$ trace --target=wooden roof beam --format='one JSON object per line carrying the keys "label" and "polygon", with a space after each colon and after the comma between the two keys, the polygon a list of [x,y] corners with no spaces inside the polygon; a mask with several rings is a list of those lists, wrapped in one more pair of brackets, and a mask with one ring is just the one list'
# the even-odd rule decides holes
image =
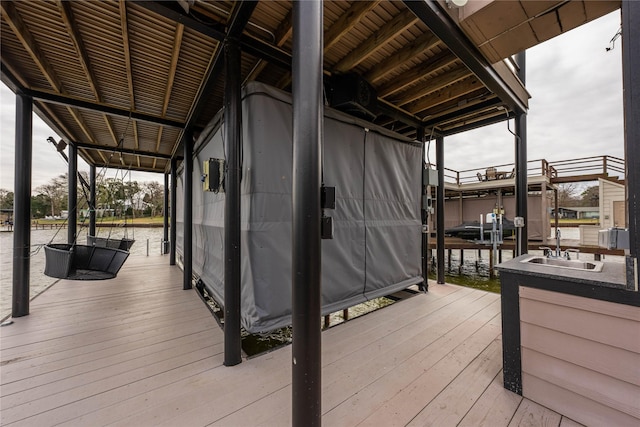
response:
{"label": "wooden roof beam", "polygon": [[[136,109],[132,67],[130,51],[130,47],[128,25],[127,8],[125,0],[119,0],[119,10],[120,16],[123,54],[125,59],[125,65],[127,73],[127,79],[130,103],[130,110],[133,111]],[[132,125],[134,138],[134,148],[139,150],[139,139],[137,126],[137,122],[133,121]],[[140,158],[136,157],[138,166],[140,166]]]}
{"label": "wooden roof beam", "polygon": [[394,39],[397,35],[416,23],[419,19],[409,10],[405,10],[378,29],[375,33],[370,36],[362,43],[343,58],[333,67],[333,70],[340,73],[345,72],[356,66]]}
{"label": "wooden roof beam", "polygon": [[[291,8],[287,14],[284,19],[279,25],[275,32],[275,43],[277,47],[282,47],[291,36],[293,27],[292,22],[292,18],[293,8]],[[247,81],[256,80],[260,74],[268,64],[268,62],[263,60],[264,59],[259,59],[255,67],[246,78]]]}
{"label": "wooden roof beam", "polygon": [[458,58],[452,55],[448,51],[444,51],[431,58],[430,62],[426,65],[420,64],[397,77],[391,80],[387,83],[377,88],[377,92],[380,97],[386,97],[403,89],[417,81],[458,61]]}
{"label": "wooden roof beam", "polygon": [[433,1],[418,1],[403,0],[404,4],[437,36],[444,42],[447,46],[478,78],[489,90],[498,95],[509,109],[518,113],[527,113],[527,101],[520,98],[512,86],[505,82],[495,69],[488,62],[471,42],[467,38],[462,31],[442,9],[443,5]]}
{"label": "wooden roof beam", "polygon": [[[380,79],[405,63],[413,59],[418,55],[439,45],[441,41],[430,32],[426,32],[418,37],[407,45],[396,51],[386,62],[379,64],[363,76],[368,82],[373,83]],[[447,52],[449,56],[454,56],[449,52]]]}
{"label": "wooden roof beam", "polygon": [[413,90],[408,90],[404,96],[397,99],[394,103],[402,106],[425,96],[443,89],[446,87],[465,79],[471,76],[472,74],[465,66],[460,66],[455,69],[451,70],[427,80],[425,86],[427,90],[421,91],[414,87]]}
{"label": "wooden roof beam", "polygon": [[40,49],[36,41],[28,30],[24,22],[17,11],[12,1],[2,1],[0,3],[3,15],[6,21],[38,67],[53,89],[58,92],[62,92],[63,88],[63,84],[59,79],[45,56]]}
{"label": "wooden roof beam", "polygon": [[[88,82],[92,90],[97,101],[102,103],[102,98],[96,78],[91,67],[89,57],[85,48],[83,40],[77,28],[72,9],[72,3],[67,1],[57,0],[57,4],[68,33],[73,43],[77,53],[79,61],[85,73]],[[103,118],[115,145],[118,146],[118,139],[112,123],[109,117],[103,114]]]}
{"label": "wooden roof beam", "polygon": [[421,112],[425,110],[429,109],[453,99],[460,97],[479,89],[483,88],[485,86],[474,76],[468,78],[417,100],[407,105],[405,109],[413,113],[413,114],[422,116]]}
{"label": "wooden roof beam", "polygon": [[[1,4],[2,13],[5,19],[34,61],[54,90],[61,94],[65,94],[64,86],[45,56],[40,49],[36,41],[28,30],[22,19],[15,8],[13,2],[6,1],[2,1]],[[94,142],[95,139],[84,122],[80,114],[71,107],[67,107],[69,112],[90,141]]]}
{"label": "wooden roof beam", "polygon": [[[162,117],[166,117],[166,113],[169,105],[173,85],[175,80],[175,76],[184,32],[184,25],[177,23],[174,39],[174,44],[172,52],[172,56],[169,73],[167,79],[167,83],[165,91],[165,96],[163,102],[162,111],[161,113]],[[159,152],[163,131],[163,127],[159,127],[157,137],[155,150]],[[155,160],[154,162],[154,168],[155,166]]]}
{"label": "wooden roof beam", "polygon": [[373,1],[355,1],[338,19],[324,34],[324,54],[347,33],[352,28],[360,22],[363,17],[380,3],[380,0]]}

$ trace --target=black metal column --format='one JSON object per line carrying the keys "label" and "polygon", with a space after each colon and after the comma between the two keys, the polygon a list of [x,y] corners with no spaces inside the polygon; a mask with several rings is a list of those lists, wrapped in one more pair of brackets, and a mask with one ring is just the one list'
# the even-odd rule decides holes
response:
{"label": "black metal column", "polygon": [[92,164],[89,171],[90,190],[89,199],[89,236],[96,236],[96,166]]}
{"label": "black metal column", "polygon": [[241,249],[240,245],[241,229],[241,207],[240,203],[241,193],[241,87],[241,54],[238,41],[234,39],[227,39],[224,46],[225,52],[225,134],[227,161],[227,173],[225,189],[224,246],[225,263],[224,268],[224,366],[233,366],[241,363],[240,299],[241,273]]}
{"label": "black metal column", "polygon": [[436,229],[436,235],[437,239],[436,244],[437,270],[437,284],[445,284],[445,240],[444,236],[445,232],[444,219],[445,191],[444,186],[444,137],[438,136],[436,139],[436,160],[438,176],[438,185],[436,189]]}
{"label": "black metal column", "polygon": [[176,228],[177,220],[176,222],[177,210],[177,197],[176,193],[177,189],[177,162],[176,158],[172,158],[171,161],[171,171],[170,169],[171,178],[170,211],[171,209],[170,218],[170,260],[169,265],[176,265],[176,241],[177,237]]}
{"label": "black metal column", "polygon": [[70,244],[75,243],[77,231],[77,151],[77,147],[72,143],[68,145],[69,149],[68,162],[68,219],[67,217],[68,235],[67,239]]}
{"label": "black metal column", "polygon": [[14,181],[14,213],[13,252],[12,317],[21,317],[29,314],[30,268],[30,226],[31,212],[30,205],[32,170],[32,98],[18,93],[16,97],[15,162]]}
{"label": "black metal column", "polygon": [[426,166],[426,155],[427,145],[425,139],[425,132],[424,128],[419,128],[417,131],[417,139],[422,143],[422,163],[421,201],[422,205],[421,210],[422,230],[421,239],[422,237],[421,246],[421,254],[422,268],[423,284],[419,287],[424,291],[428,291],[428,259],[427,255],[428,247],[428,211],[425,205],[428,194],[429,187],[425,185],[425,174],[427,173]]}
{"label": "black metal column", "polygon": [[168,250],[169,234],[169,194],[170,190],[169,185],[169,174],[165,173],[164,176],[164,188],[163,211],[163,234],[162,251],[162,255],[167,254]]}
{"label": "black metal column", "polygon": [[640,3],[636,1],[622,1],[622,26],[623,30],[622,45],[624,119],[625,127],[625,171],[628,225],[630,236],[630,245],[629,254],[626,258],[627,282],[627,288],[637,290],[640,279],[639,265],[640,251],[640,170],[638,166],[640,162],[640,76],[638,72],[640,65]]}
{"label": "black metal column", "polygon": [[321,215],[321,171],[323,124],[322,82],[323,73],[323,5],[321,0],[293,2],[293,56],[292,73],[293,119],[292,269],[293,340],[292,351],[292,417],[293,427],[321,426]]}
{"label": "black metal column", "polygon": [[[528,253],[528,217],[527,210],[528,194],[527,171],[527,117],[526,112],[516,113],[515,122],[515,182],[516,215],[525,219],[524,226],[519,234],[516,243],[516,256]],[[524,85],[526,82],[526,54],[524,51],[517,54],[516,58],[516,62],[518,66],[518,76]]]}
{"label": "black metal column", "polygon": [[184,134],[183,140],[184,152],[184,166],[183,170],[184,182],[184,215],[183,222],[184,226],[183,247],[183,289],[187,290],[192,288],[192,208],[193,182],[193,135],[191,130],[187,129]]}

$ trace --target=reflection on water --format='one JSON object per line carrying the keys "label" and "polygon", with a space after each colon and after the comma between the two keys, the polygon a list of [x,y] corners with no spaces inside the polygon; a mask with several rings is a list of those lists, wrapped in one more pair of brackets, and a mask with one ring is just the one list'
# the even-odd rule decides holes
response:
{"label": "reflection on water", "polygon": [[[65,243],[67,238],[67,229],[51,230],[40,230],[31,230],[30,286],[31,299],[58,280],[47,276],[43,274],[45,263],[43,246],[48,243]],[[119,239],[125,237],[132,238],[136,240],[130,251],[130,256],[147,256],[147,239],[149,243],[149,254],[155,254],[160,253],[163,234],[163,228],[117,228],[98,228],[98,236]],[[1,232],[0,237],[0,320],[11,314],[11,306],[13,263],[13,232]],[[79,236],[77,240],[78,244],[86,244],[86,228],[79,228]]]}

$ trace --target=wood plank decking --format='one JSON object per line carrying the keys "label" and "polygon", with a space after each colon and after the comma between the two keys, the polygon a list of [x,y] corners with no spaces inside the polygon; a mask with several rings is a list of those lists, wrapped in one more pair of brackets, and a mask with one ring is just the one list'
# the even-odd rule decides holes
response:
{"label": "wood plank decking", "polygon": [[[167,257],[131,258],[115,280],[88,282],[60,281],[31,302],[31,314],[1,329],[0,400],[1,426],[71,425],[84,426],[114,425],[125,426],[216,426],[291,425],[291,346],[245,361],[236,367],[223,367],[223,332],[194,291],[182,291],[182,271],[168,265]],[[502,388],[501,377],[500,304],[499,295],[450,285],[432,285],[428,294],[421,294],[323,332],[323,425],[332,426],[458,425],[463,426],[575,426],[574,422]]]}

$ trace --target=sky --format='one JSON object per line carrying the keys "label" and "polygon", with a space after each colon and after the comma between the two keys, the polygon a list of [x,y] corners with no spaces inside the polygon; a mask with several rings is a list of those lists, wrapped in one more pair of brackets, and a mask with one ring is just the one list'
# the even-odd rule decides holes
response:
{"label": "sky", "polygon": [[[529,159],[544,159],[555,161],[594,156],[609,155],[624,158],[624,138],[622,92],[621,39],[616,40],[614,49],[607,52],[606,48],[611,46],[610,41],[620,27],[620,13],[617,11],[527,50],[527,69],[526,86],[531,96],[527,118],[527,155]],[[514,137],[507,128],[514,130],[513,121],[504,122],[445,138],[444,150],[445,166],[458,171],[514,162]],[[67,171],[66,163],[46,139],[51,136],[58,140],[58,136],[34,114],[33,133],[32,191]],[[0,82],[0,188],[13,191],[14,172],[15,116],[15,95]],[[163,182],[163,174],[133,172],[132,179],[140,182],[153,181]],[[435,163],[435,144],[431,144],[429,154],[430,161]],[[89,166],[79,158],[79,170],[88,172]],[[114,176],[116,171],[111,169],[106,176]]]}

